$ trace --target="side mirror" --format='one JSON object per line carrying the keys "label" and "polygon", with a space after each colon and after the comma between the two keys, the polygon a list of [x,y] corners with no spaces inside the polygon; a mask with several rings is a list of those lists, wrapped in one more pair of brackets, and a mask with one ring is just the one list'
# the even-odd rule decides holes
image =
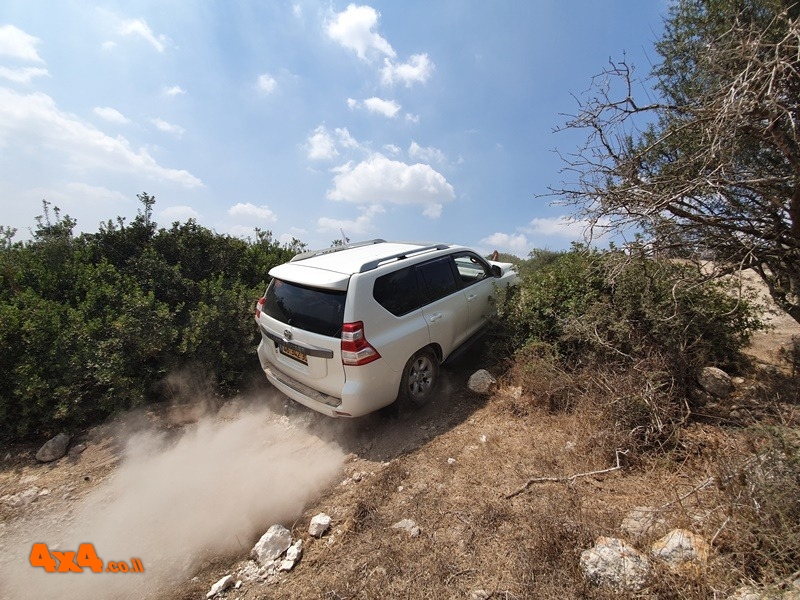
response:
{"label": "side mirror", "polygon": [[496,265],[491,265],[491,272],[494,277],[498,278],[502,277],[502,271],[500,267]]}

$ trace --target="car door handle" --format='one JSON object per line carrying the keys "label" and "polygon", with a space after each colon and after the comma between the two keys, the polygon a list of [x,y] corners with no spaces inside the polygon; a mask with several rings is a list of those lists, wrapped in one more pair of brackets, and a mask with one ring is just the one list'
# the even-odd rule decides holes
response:
{"label": "car door handle", "polygon": [[477,294],[471,294],[473,295],[468,295],[467,298],[468,302],[470,302],[474,300],[477,296]]}
{"label": "car door handle", "polygon": [[438,313],[434,313],[429,316],[429,320],[430,322],[434,322],[442,318],[443,314],[440,312],[436,312]]}

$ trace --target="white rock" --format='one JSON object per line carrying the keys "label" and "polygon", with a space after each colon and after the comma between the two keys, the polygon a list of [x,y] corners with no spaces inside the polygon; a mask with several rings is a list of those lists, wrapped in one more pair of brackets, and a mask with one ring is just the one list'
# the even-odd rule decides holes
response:
{"label": "white rock", "polygon": [[468,388],[474,392],[481,394],[491,394],[496,387],[497,381],[488,371],[481,369],[472,374],[468,381]]}
{"label": "white rock", "polygon": [[281,563],[278,570],[285,571],[291,571],[302,556],[302,551],[303,543],[301,539],[299,539],[287,549],[285,558]]}
{"label": "white rock", "polygon": [[226,575],[214,584],[206,595],[207,600],[215,596],[219,593],[226,590],[231,587],[234,583],[234,579],[232,575]]}
{"label": "white rock", "polygon": [[451,457],[447,459],[447,463],[450,465],[454,465],[456,463],[456,459],[455,459]]}
{"label": "white rock", "polygon": [[652,555],[665,561],[673,569],[680,569],[688,563],[706,563],[710,552],[710,546],[703,538],[690,531],[681,529],[674,529],[652,544],[651,551]]}
{"label": "white rock", "polygon": [[421,531],[420,527],[411,519],[403,519],[399,521],[391,526],[394,529],[402,529],[406,531],[410,537],[418,537]]}
{"label": "white rock", "polygon": [[593,585],[606,586],[619,591],[638,591],[646,586],[650,576],[651,568],[649,560],[634,548],[619,539],[602,536],[597,539],[594,548],[581,552],[580,563],[586,580]]}
{"label": "white rock", "polygon": [[309,527],[308,533],[315,538],[319,538],[327,532],[331,524],[331,517],[324,513],[320,513],[312,517]]}
{"label": "white rock", "polygon": [[277,559],[292,545],[291,532],[280,524],[276,524],[271,526],[265,534],[260,538],[251,551],[251,556],[256,559],[259,564],[264,565],[268,562]]}
{"label": "white rock", "polygon": [[734,391],[735,387],[729,375],[721,369],[714,367],[704,367],[698,377],[698,382],[703,389],[714,396],[720,398],[724,398],[730,395]]}
{"label": "white rock", "polygon": [[50,462],[62,458],[66,453],[71,437],[67,434],[62,432],[58,434],[43,445],[35,455],[36,459],[42,462]]}
{"label": "white rock", "polygon": [[660,516],[658,510],[652,507],[635,507],[626,515],[621,524],[621,530],[628,535],[637,538],[649,533],[656,528],[663,527],[665,523],[664,519]]}

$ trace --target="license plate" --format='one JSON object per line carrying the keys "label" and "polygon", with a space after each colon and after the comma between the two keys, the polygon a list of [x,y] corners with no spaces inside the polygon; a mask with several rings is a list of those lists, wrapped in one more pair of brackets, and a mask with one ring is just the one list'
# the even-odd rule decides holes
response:
{"label": "license plate", "polygon": [[300,362],[307,365],[308,363],[307,358],[307,354],[301,350],[294,347],[281,344],[279,349],[282,354]]}

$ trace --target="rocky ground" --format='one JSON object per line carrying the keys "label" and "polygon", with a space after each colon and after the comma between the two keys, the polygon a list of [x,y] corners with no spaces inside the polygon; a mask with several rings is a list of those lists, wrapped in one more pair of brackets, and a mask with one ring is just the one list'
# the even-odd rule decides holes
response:
{"label": "rocky ground", "polygon": [[[624,540],[630,557],[637,552],[652,562],[650,597],[670,597],[669,587],[707,593],[706,579],[720,582],[719,597],[729,597],[743,585],[730,556],[730,532],[723,500],[715,481],[748,450],[742,427],[764,417],[798,431],[800,420],[795,399],[778,397],[767,416],[753,394],[760,371],[738,381],[734,395],[686,428],[670,459],[630,459],[624,447],[610,453],[597,414],[552,412],[504,377],[491,395],[473,393],[465,382],[482,365],[499,374],[503,368],[478,348],[445,372],[439,397],[422,410],[399,413],[389,411],[352,421],[332,421],[281,398],[263,383],[245,398],[219,409],[196,403],[154,407],[89,431],[74,433],[66,456],[45,464],[34,459],[40,445],[6,448],[0,459],[0,598],[206,598],[215,584],[229,575],[228,587],[215,596],[228,599],[293,598],[611,598],[636,594],[597,586],[585,577],[582,560],[600,537]],[[143,574],[47,573],[29,563],[30,546],[38,541],[60,550],[77,550],[79,543],[92,542],[103,561],[138,557],[146,567]],[[707,545],[705,557],[676,569],[652,557],[652,545],[674,530],[693,532]],[[290,542],[302,547],[300,559],[270,570],[251,557],[251,549],[265,531],[278,522],[287,528]],[[776,328],[755,338],[752,353],[758,364],[777,363],[776,347],[800,332],[792,320],[775,316]],[[308,532],[313,516],[328,514],[331,526],[318,537]]]}

